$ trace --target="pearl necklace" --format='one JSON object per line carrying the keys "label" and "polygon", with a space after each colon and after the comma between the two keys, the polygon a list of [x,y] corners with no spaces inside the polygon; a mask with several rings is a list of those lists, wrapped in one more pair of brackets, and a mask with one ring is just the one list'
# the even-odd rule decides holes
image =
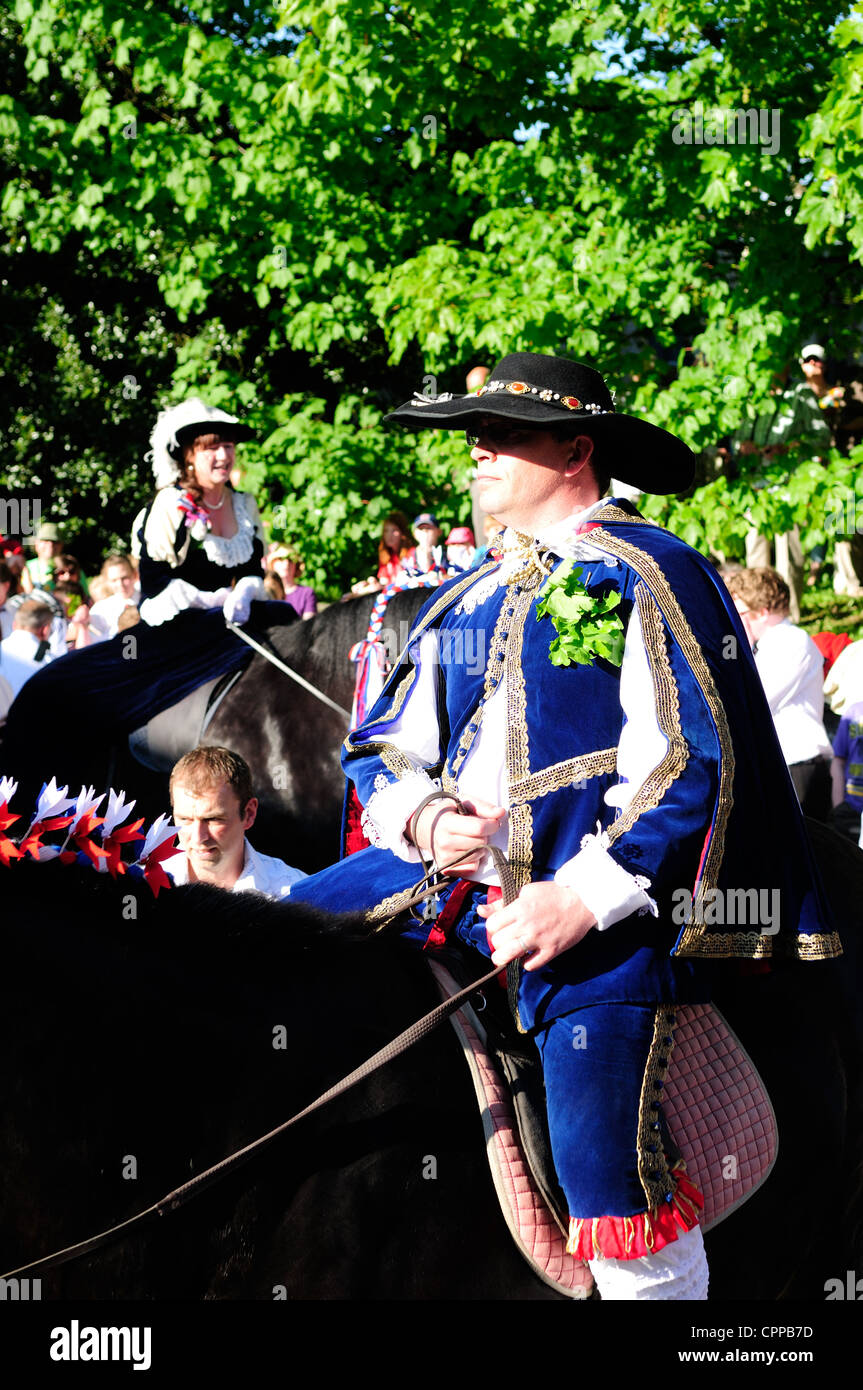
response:
{"label": "pearl necklace", "polygon": [[219,510],[224,506],[226,498],[226,494],[223,494],[222,498],[218,503],[213,505],[207,504],[205,500],[203,502],[204,507],[209,511],[214,512]]}

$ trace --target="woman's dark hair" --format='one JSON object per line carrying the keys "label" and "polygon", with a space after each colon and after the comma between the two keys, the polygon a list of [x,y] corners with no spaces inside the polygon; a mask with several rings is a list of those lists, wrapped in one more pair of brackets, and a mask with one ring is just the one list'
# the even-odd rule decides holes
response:
{"label": "woman's dark hair", "polygon": [[[387,565],[394,559],[403,557],[412,547],[412,535],[409,522],[404,514],[399,511],[392,511],[385,519],[382,525],[381,536],[378,547],[378,557],[379,567]],[[393,525],[401,532],[403,541],[397,553],[392,550],[384,543],[384,533],[387,525]]]}
{"label": "woman's dark hair", "polygon": [[81,566],[76,557],[68,553],[64,553],[54,558],[53,563],[53,573],[55,576],[64,570],[69,571],[73,571],[79,575],[81,574]]}
{"label": "woman's dark hair", "polygon": [[[82,585],[73,581],[60,581],[53,586],[53,595],[62,601],[67,618],[72,617],[79,607],[87,601]],[[70,600],[78,601],[70,606]]]}

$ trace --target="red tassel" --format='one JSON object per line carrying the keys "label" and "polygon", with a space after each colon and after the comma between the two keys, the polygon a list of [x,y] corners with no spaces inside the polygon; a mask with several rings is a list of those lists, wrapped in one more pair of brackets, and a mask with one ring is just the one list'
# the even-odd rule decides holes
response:
{"label": "red tassel", "polygon": [[685,1164],[681,1161],[672,1168],[671,1176],[674,1181],[674,1190],[670,1201],[661,1203],[647,1211],[624,1217],[606,1216],[595,1218],[570,1218],[570,1232],[566,1252],[584,1260],[603,1258],[634,1259],[654,1253],[677,1239],[679,1234],[693,1229],[698,1223],[698,1212],[704,1205],[701,1193],[686,1175]]}
{"label": "red tassel", "polygon": [[346,857],[368,847],[370,843],[362,829],[361,820],[363,808],[357,795],[356,788],[351,784],[348,796],[345,825],[345,844],[344,853]]}
{"label": "red tassel", "polygon": [[466,897],[475,886],[473,882],[463,879],[458,879],[455,884],[446,903],[432,926],[428,937],[424,945],[423,950],[439,948],[446,944],[449,932],[460,914]]}

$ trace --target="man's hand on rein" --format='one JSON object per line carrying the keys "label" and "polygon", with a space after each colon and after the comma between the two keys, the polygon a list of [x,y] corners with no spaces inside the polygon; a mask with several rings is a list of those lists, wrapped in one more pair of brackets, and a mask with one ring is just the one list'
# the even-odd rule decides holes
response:
{"label": "man's hand on rein", "polygon": [[499,903],[478,907],[479,914],[488,920],[487,929],[493,952],[492,964],[503,966],[523,955],[526,971],[542,968],[564,951],[577,944],[596,923],[596,919],[573,888],[552,882],[537,882],[525,884],[516,900],[506,908]]}
{"label": "man's hand on rein", "polygon": [[[477,871],[486,847],[492,837],[500,828],[506,815],[506,808],[478,800],[466,804],[468,814],[464,814],[455,809],[457,803],[455,797],[451,801],[441,800],[430,803],[409,824],[410,837],[426,858],[432,857],[438,867],[457,878]],[[468,851],[473,851],[472,855],[450,868],[443,868]]]}

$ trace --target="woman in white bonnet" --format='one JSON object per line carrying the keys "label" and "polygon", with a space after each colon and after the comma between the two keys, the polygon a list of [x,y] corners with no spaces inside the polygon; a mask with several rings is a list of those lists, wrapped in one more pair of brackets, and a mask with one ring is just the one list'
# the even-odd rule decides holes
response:
{"label": "woman in white bonnet", "polygon": [[[74,785],[106,780],[117,756],[123,757],[128,736],[212,678],[238,670],[249,662],[249,649],[224,622],[247,623],[253,600],[263,600],[254,617],[264,628],[298,620],[289,605],[270,602],[262,581],[263,534],[255,499],[230,485],[235,442],[251,437],[250,427],[196,398],[161,413],[150,440],[157,490],[153,501],[133,522],[133,550],[139,555],[143,620],[133,629],[65,656],[34,675],[10,709],[3,744],[4,771],[20,782],[19,794],[35,796],[50,776]],[[81,737],[70,738],[69,729],[81,731]]]}
{"label": "woman in white bonnet", "polygon": [[262,580],[263,530],[257,506],[251,494],[234,490],[230,482],[237,442],[252,437],[252,430],[233,417],[195,397],[160,413],[151,436],[151,458],[158,491],[152,504],[133,526],[133,547],[140,550],[140,573],[143,598],[141,617],[151,626],[160,625],[188,608],[223,608],[226,618],[241,623],[247,620],[252,599],[266,598]]}

